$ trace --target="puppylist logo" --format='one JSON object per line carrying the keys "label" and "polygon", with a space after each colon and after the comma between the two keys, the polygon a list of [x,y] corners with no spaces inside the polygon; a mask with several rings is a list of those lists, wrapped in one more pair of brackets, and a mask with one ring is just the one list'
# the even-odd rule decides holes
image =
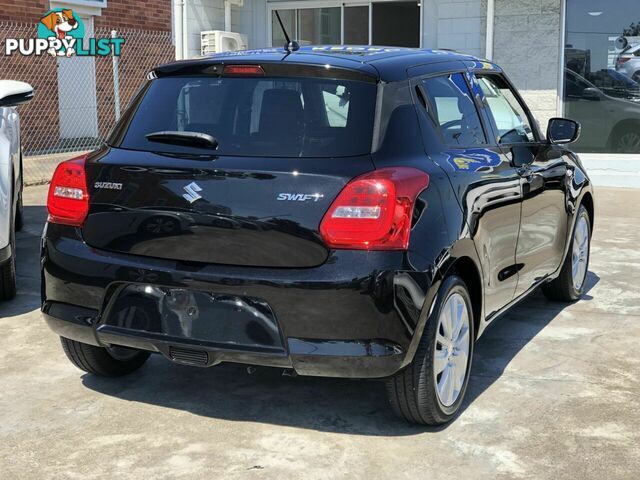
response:
{"label": "puppylist logo", "polygon": [[9,38],[5,40],[4,54],[9,57],[15,53],[25,56],[31,56],[50,55],[54,57],[63,56],[67,57],[78,56],[106,56],[111,55],[120,56],[125,39],[120,37],[110,38],[85,38],[85,29],[82,19],[70,9],[57,8],[49,11],[39,20],[37,31],[37,38]]}

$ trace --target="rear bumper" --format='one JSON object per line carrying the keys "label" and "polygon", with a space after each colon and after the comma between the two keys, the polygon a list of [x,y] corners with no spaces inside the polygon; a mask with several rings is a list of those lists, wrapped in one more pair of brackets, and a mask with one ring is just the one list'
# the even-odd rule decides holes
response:
{"label": "rear bumper", "polygon": [[[84,243],[77,229],[49,225],[42,249],[43,314],[50,328],[60,336],[95,345],[121,345],[160,353],[175,362],[208,367],[224,362],[291,368],[301,375],[359,378],[379,378],[394,374],[411,360],[415,347],[414,336],[428,288],[425,274],[403,270],[404,255],[399,252],[337,252],[321,267],[306,269],[273,269],[194,264],[112,253],[91,248]],[[226,308],[208,311],[207,302],[198,301],[198,322],[183,328],[186,315],[178,314],[184,320],[167,320],[165,299],[148,303],[158,319],[156,326],[142,328],[118,319],[127,316],[119,313],[128,300],[121,299],[130,288],[140,292],[150,291],[177,292],[216,299],[225,296]],[[245,306],[253,302],[263,302],[266,307],[255,310]],[[230,308],[235,300],[239,304],[237,317]],[[256,321],[251,319],[250,312],[263,319]],[[177,333],[174,326],[182,325]]]}
{"label": "rear bumper", "polygon": [[47,324],[52,331],[63,337],[98,346],[117,345],[157,352],[174,362],[189,365],[206,367],[225,362],[292,369],[301,375],[358,378],[377,378],[391,375],[401,368],[405,353],[399,346],[372,341],[327,341],[288,339],[289,352],[260,352],[221,347],[210,344],[110,328],[95,329],[92,325],[75,319],[71,316],[64,319],[47,314],[43,314]]}

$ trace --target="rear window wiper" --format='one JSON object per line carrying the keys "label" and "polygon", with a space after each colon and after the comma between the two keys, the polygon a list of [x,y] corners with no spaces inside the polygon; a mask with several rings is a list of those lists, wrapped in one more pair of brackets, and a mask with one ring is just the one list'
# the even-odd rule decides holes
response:
{"label": "rear window wiper", "polygon": [[218,142],[216,138],[206,133],[186,131],[159,131],[144,135],[147,140],[154,142],[177,145],[216,149],[218,145]]}

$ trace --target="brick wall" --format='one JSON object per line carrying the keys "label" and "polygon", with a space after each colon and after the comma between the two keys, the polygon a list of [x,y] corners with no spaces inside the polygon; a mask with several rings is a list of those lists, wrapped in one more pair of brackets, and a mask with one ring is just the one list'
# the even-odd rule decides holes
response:
{"label": "brick wall", "polygon": [[40,17],[49,10],[49,0],[0,0],[0,21],[4,20],[11,21],[31,23],[39,21]]}
{"label": "brick wall", "polygon": [[[80,59],[54,59],[47,55],[40,57],[25,57],[15,54],[0,60],[2,78],[26,81],[35,87],[35,99],[28,104],[20,107],[23,151],[25,156],[24,172],[27,182],[33,183],[48,179],[57,161],[65,159],[57,153],[91,149],[107,136],[115,121],[112,57],[95,57],[95,83],[86,84],[87,76],[65,76],[66,96],[60,93],[58,73],[60,62],[74,62]],[[132,96],[143,83],[149,70],[158,64],[170,62],[176,57],[171,38],[171,0],[108,0],[108,8],[101,10],[102,15],[93,17],[94,36],[101,38],[108,36],[113,28],[126,39],[119,62],[120,96],[121,112],[125,109]],[[5,38],[32,38],[36,36],[39,18],[50,8],[49,0],[0,0],[0,45],[4,45]],[[91,138],[84,138],[88,131],[81,117],[76,120],[73,113],[75,108],[87,110],[87,104],[82,98],[88,94],[93,99],[94,88],[98,130],[97,135],[90,133]],[[76,103],[68,91],[77,89],[80,94]],[[65,133],[62,139],[61,124]],[[74,121],[80,122],[76,129]]]}
{"label": "brick wall", "polygon": [[[172,27],[171,0],[107,0],[108,7],[102,10],[102,16],[95,18],[95,28],[103,27],[114,28],[149,30],[159,30],[170,31]],[[44,13],[49,10],[50,4],[49,0],[0,0],[0,20],[31,23],[37,22]],[[69,7],[73,9],[73,3]]]}
{"label": "brick wall", "polygon": [[107,4],[107,8],[102,10],[102,17],[95,17],[95,24],[96,28],[104,27],[114,29],[129,29],[163,31],[170,31],[172,27],[171,0],[108,0]]}
{"label": "brick wall", "polygon": [[[35,92],[35,99],[28,104],[20,107],[24,132],[22,145],[26,155],[33,155],[72,148],[94,140],[78,137],[60,138],[60,118],[62,107],[73,110],[85,105],[73,103],[73,98],[66,98],[71,104],[60,105],[58,69],[61,63],[76,62],[76,58],[66,58],[56,59],[46,55],[39,57],[27,57],[15,54],[9,57],[2,58],[2,78],[25,81],[33,85]],[[172,45],[170,32],[164,31],[136,30],[119,29],[120,34],[124,36],[127,41],[118,60],[120,104],[123,112],[132,96],[144,82],[147,73],[156,65],[174,60],[174,50]],[[89,84],[88,88],[95,88],[98,120],[99,138],[105,138],[115,121],[113,78],[113,57],[97,57],[93,60],[95,67],[95,86]],[[0,21],[0,31],[4,31],[7,37],[27,38],[35,34],[37,27],[36,23],[19,23]],[[75,82],[72,87],[81,92],[87,87],[82,83],[86,77],[77,80],[73,77],[66,77],[65,82]],[[109,35],[110,28],[95,29],[95,35],[101,38]]]}
{"label": "brick wall", "polygon": [[[38,68],[34,68],[34,62],[32,58],[15,54],[9,57],[2,58],[2,68],[0,76],[4,79],[27,81],[36,88],[36,98],[29,104],[19,107],[23,128],[33,128],[35,132],[54,132],[50,134],[45,134],[45,138],[39,133],[29,136],[22,135],[22,148],[27,152],[37,148],[37,143],[57,143],[57,133],[59,129],[57,63],[53,58],[47,58],[38,64]],[[43,92],[42,96],[37,94]]]}

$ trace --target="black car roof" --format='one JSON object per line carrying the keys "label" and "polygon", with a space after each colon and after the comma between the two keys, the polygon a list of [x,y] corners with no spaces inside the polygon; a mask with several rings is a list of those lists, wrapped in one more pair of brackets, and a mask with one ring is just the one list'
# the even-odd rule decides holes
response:
{"label": "black car roof", "polygon": [[287,55],[283,48],[271,48],[219,53],[190,60],[176,62],[158,67],[157,71],[169,73],[177,68],[202,67],[208,64],[268,63],[276,62],[292,64],[315,65],[355,70],[367,75],[374,76],[383,81],[394,81],[406,77],[406,69],[413,66],[456,61],[471,61],[480,63],[482,68],[499,69],[495,65],[471,55],[460,53],[455,51],[398,47],[343,45],[309,45]]}

